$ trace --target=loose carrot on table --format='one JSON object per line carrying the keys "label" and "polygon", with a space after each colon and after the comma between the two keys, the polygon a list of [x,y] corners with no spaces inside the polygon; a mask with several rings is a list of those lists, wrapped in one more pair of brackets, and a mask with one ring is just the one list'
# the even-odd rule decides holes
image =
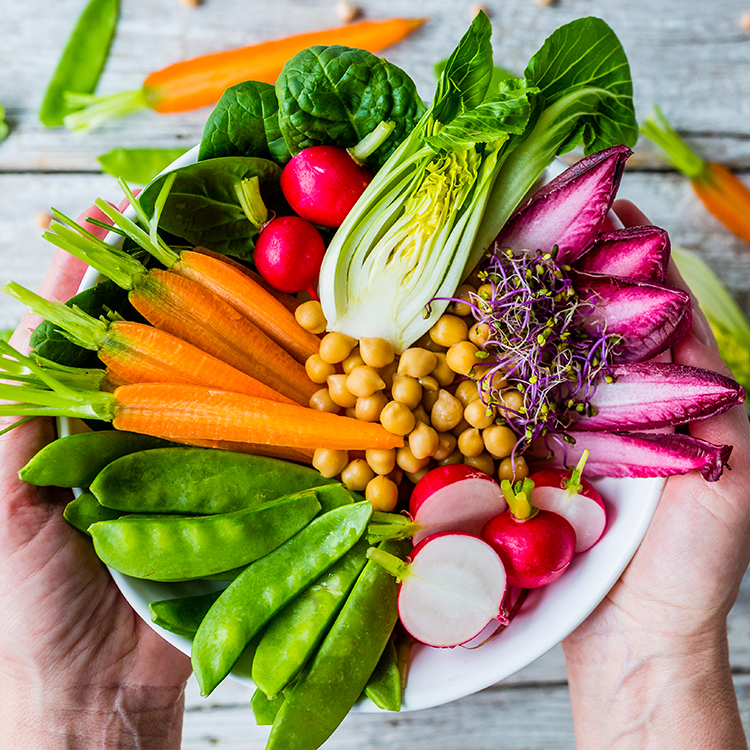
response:
{"label": "loose carrot on table", "polygon": [[144,324],[122,320],[107,321],[95,318],[75,307],[71,308],[58,302],[50,302],[12,281],[3,287],[3,291],[31,308],[34,313],[41,316],[63,330],[74,343],[97,352],[99,358],[107,367],[110,381],[125,383],[164,382],[200,385],[235,391],[249,395],[287,403],[295,402],[263,383],[166,331]]}
{"label": "loose carrot on table", "polygon": [[396,18],[382,21],[363,21],[325,30],[305,33],[221,52],[204,55],[170,65],[147,76],[140,89],[103,97],[79,95],[71,98],[70,104],[82,107],[65,118],[65,125],[76,130],[93,127],[110,118],[129,114],[144,108],[150,108],[159,113],[181,112],[216,103],[228,87],[247,80],[274,83],[285,62],[303,49],[317,45],[342,45],[364,49],[373,53],[399,41],[423,24],[426,19],[409,19]]}
{"label": "loose carrot on table", "polygon": [[731,231],[746,242],[750,244],[750,189],[727,168],[715,162],[705,161],[690,148],[672,127],[659,108],[655,106],[652,116],[645,121],[641,127],[641,133],[661,148],[672,165],[689,178],[696,194],[710,212]]}
{"label": "loose carrot on table", "polygon": [[52,222],[44,238],[83,260],[129,292],[128,296],[131,303],[150,323],[195,346],[258,380],[296,402],[308,406],[310,397],[319,388],[308,379],[303,366],[244,316],[215,294],[193,281],[162,269],[148,269],[135,258],[99,239],[67,217],[53,210],[58,220]]}

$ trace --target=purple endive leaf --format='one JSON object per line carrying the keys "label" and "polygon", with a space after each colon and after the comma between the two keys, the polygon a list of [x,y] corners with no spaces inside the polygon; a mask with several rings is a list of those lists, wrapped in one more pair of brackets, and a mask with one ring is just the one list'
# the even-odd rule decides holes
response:
{"label": "purple endive leaf", "polygon": [[611,206],[620,183],[625,161],[633,152],[625,146],[615,146],[585,157],[542,188],[512,216],[494,242],[501,248],[540,250],[547,253],[558,247],[558,259],[564,262],[572,262],[594,241]]}
{"label": "purple endive leaf", "polygon": [[732,451],[732,446],[714,444],[691,436],[679,434],[638,432],[583,432],[573,431],[566,433],[575,440],[574,444],[554,444],[550,441],[548,447],[553,453],[552,461],[557,465],[570,466],[577,463],[586,449],[591,451],[585,468],[588,474],[622,478],[627,477],[641,478],[670,476],[698,470],[707,481],[718,481]]}
{"label": "purple endive leaf", "polygon": [[614,364],[647,360],[668,349],[681,339],[690,326],[692,319],[691,306],[689,294],[680,289],[659,283],[611,276],[574,272],[573,277],[575,287],[581,301],[579,323],[595,335],[603,330],[608,334],[620,335],[621,340],[611,351],[610,362]]}
{"label": "purple endive leaf", "polygon": [[594,409],[593,416],[581,416],[575,423],[576,430],[646,430],[686,423],[716,415],[744,401],[745,393],[742,387],[733,380],[711,371],[681,364],[645,362],[617,365],[611,369],[616,382],[600,382],[589,403]]}
{"label": "purple endive leaf", "polygon": [[670,241],[666,231],[658,227],[647,225],[633,227],[602,233],[596,239],[593,244],[572,266],[578,270],[585,272],[611,275],[662,282],[666,280],[667,269],[670,255]]}

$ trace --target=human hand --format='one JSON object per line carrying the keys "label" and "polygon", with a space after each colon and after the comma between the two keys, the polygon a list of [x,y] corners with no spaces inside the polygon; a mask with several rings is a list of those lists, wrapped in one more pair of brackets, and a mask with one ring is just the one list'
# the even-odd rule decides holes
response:
{"label": "human hand", "polygon": [[[52,419],[36,418],[0,436],[0,566],[0,613],[0,747],[31,748],[176,748],[180,746],[185,682],[190,673],[189,659],[155,633],[130,607],[97,557],[89,540],[63,520],[63,507],[73,497],[68,490],[28,485],[18,479],[18,470],[43,446],[56,437]],[[87,266],[59,250],[39,291],[45,297],[65,300],[75,293]],[[17,348],[25,349],[36,320],[27,314],[10,342]],[[78,219],[93,215],[103,221],[107,218],[91,210]],[[0,422],[0,428],[14,420]]]}
{"label": "human hand", "polygon": [[[733,445],[730,466],[718,482],[706,482],[697,471],[669,478],[646,536],[627,569],[593,614],[564,643],[578,747],[689,748],[746,748],[729,669],[726,636],[726,618],[736,598],[750,559],[750,427],[744,406],[737,406],[722,415],[688,425],[691,435],[715,443]],[[673,351],[673,361],[731,375],[721,358],[706,319],[693,299],[693,325]],[[618,201],[613,208],[627,227],[650,222],[628,201]],[[675,268],[671,268],[668,282],[686,288]]]}

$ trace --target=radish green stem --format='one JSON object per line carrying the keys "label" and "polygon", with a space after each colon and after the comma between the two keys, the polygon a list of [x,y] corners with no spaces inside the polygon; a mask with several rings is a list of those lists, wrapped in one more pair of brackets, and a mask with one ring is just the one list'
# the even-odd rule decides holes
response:
{"label": "radish green stem", "polygon": [[534,485],[533,481],[527,477],[522,482],[518,482],[514,488],[508,480],[502,480],[501,485],[501,490],[508,504],[509,510],[514,517],[520,520],[527,520],[533,517],[538,513],[538,509],[531,504],[531,495]]}
{"label": "radish green stem", "polygon": [[383,550],[376,547],[372,547],[367,550],[367,558],[382,566],[385,570],[396,578],[401,581],[408,575],[409,565],[397,557]]}
{"label": "radish green stem", "polygon": [[380,512],[377,511],[373,513],[370,525],[368,526],[367,535],[368,540],[371,544],[375,544],[381,541],[410,538],[423,527],[413,522],[406,516],[400,514]]}
{"label": "radish green stem", "polygon": [[243,179],[234,184],[234,189],[242,209],[250,223],[258,229],[268,221],[268,211],[262,199],[260,191],[260,182],[257,176]]}
{"label": "radish green stem", "polygon": [[590,452],[588,449],[585,449],[576,467],[572,472],[570,478],[565,483],[565,488],[567,489],[569,497],[571,497],[581,491],[582,487],[581,481],[581,476]]}

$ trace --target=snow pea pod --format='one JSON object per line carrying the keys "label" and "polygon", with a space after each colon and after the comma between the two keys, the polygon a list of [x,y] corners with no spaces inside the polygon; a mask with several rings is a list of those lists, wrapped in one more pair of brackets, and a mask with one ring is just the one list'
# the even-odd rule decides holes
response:
{"label": "snow pea pod", "polygon": [[262,726],[272,725],[280,707],[284,700],[283,694],[279,695],[274,698],[268,698],[260,689],[256,689],[251,699],[251,708],[254,714],[257,725]]}
{"label": "snow pea pod", "polygon": [[137,578],[164,581],[174,581],[194,579],[242,566],[266,555],[306,526],[321,509],[315,493],[310,490],[265,504],[259,507],[222,514],[205,516],[132,515],[93,524],[89,529],[97,554],[101,560],[114,569]]}
{"label": "snow pea pod", "polygon": [[[369,560],[340,613],[313,660],[290,690],[284,693],[285,699],[278,713],[265,750],[313,750],[321,746],[338,726],[361,695],[385,648],[397,619],[397,600],[398,582],[375,562]],[[408,547],[403,541],[387,541],[378,546],[394,554],[405,556]]]}
{"label": "snow pea pod", "polygon": [[88,528],[93,524],[102,521],[114,520],[121,516],[122,512],[110,509],[100,505],[96,498],[89,492],[84,492],[66,505],[63,514],[65,520],[80,531],[89,535]]}
{"label": "snow pea pod", "polygon": [[252,679],[267,697],[273,698],[284,688],[307,661],[325,635],[366,563],[367,540],[363,538],[343,557],[311,585],[281,610],[269,623],[257,649],[252,669]]}
{"label": "snow pea pod", "polygon": [[282,460],[229,451],[198,448],[163,448],[141,454],[135,453],[112,462],[92,482],[91,489],[101,504],[111,508],[136,512],[213,514],[230,512],[254,506],[293,493],[335,482],[324,478],[316,470]]}
{"label": "snow pea pod", "polygon": [[392,634],[374,671],[370,677],[365,687],[365,695],[378,707],[384,710],[400,711],[402,699],[402,681],[396,647]]}
{"label": "snow pea pod", "polygon": [[19,472],[19,476],[23,481],[39,486],[80,487],[89,487],[99,472],[112,461],[132,453],[174,445],[168,441],[145,435],[114,430],[74,434],[60,438],[43,447]]}
{"label": "snow pea pod", "polygon": [[149,609],[152,621],[159,626],[170,632],[190,638],[194,636],[201,622],[210,608],[221,594],[221,589],[201,595],[184,597],[156,601],[149,604]]}
{"label": "snow pea pod", "polygon": [[119,0],[90,0],[76,23],[45,94],[39,113],[39,119],[47,127],[63,126],[64,117],[71,111],[65,100],[66,91],[81,94],[93,94],[97,85],[108,56],[110,46],[115,33],[119,15]]}
{"label": "snow pea pod", "polygon": [[192,665],[203,695],[208,695],[228,673],[246,645],[260,629],[285,605],[346,553],[363,535],[372,513],[372,506],[366,501],[336,509],[322,515],[293,537],[269,554],[253,563],[234,580],[211,608],[199,627],[194,640],[192,652]]}

